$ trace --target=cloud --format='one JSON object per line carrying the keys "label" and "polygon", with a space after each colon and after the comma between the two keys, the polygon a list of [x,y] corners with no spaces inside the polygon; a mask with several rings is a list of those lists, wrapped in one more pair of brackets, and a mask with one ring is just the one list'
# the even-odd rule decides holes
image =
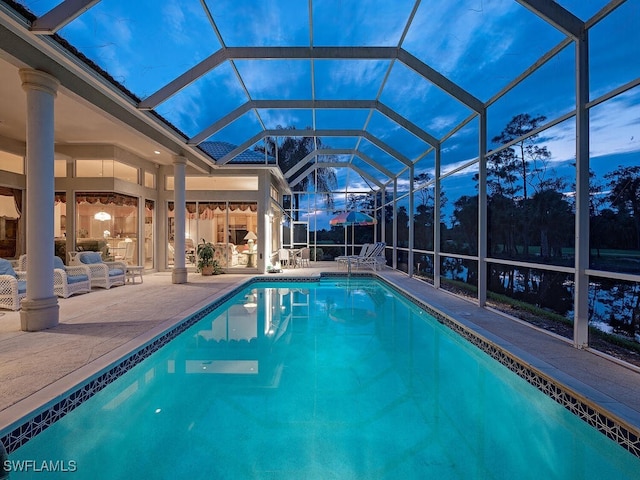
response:
{"label": "cloud", "polygon": [[636,152],[640,152],[640,89],[637,88],[619,96],[591,109],[590,124],[591,128],[590,145],[590,153],[592,157],[597,157],[614,154],[620,154]]}
{"label": "cloud", "polygon": [[166,26],[164,29],[164,33],[169,36],[175,42],[182,44],[189,44],[190,40],[189,29],[187,25],[184,9],[185,6],[170,2],[162,5],[161,11],[162,17],[162,24]]}
{"label": "cloud", "polygon": [[130,18],[113,10],[99,9],[95,7],[88,14],[78,17],[63,28],[60,32],[61,36],[68,40],[85,55],[97,63],[114,78],[125,85],[130,77],[130,65],[127,59],[131,56],[132,48],[131,43],[133,36],[130,24]]}
{"label": "cloud", "polygon": [[360,45],[393,46],[397,45],[414,3],[412,0],[370,0],[366,2],[347,2],[343,0],[325,0],[313,2],[314,45]]}
{"label": "cloud", "polygon": [[314,62],[315,74],[316,97],[323,99],[339,98],[358,99],[375,99],[377,95],[381,82],[388,68],[389,60],[318,60]]}
{"label": "cloud", "polygon": [[299,99],[310,98],[311,92],[310,61],[306,60],[245,60],[234,62],[249,93],[253,99]]}
{"label": "cloud", "polygon": [[[306,110],[286,110],[264,109],[260,109],[258,113],[264,124],[267,129],[274,129],[280,126],[284,127],[293,126],[300,129],[306,128],[306,126],[311,126],[310,112]],[[304,113],[304,117],[309,117],[308,121],[303,120],[301,113]]]}

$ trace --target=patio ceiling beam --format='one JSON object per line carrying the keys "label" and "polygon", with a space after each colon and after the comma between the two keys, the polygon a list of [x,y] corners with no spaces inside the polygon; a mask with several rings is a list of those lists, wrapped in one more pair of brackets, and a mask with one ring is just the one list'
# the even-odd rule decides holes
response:
{"label": "patio ceiling beam", "polygon": [[[307,136],[311,137],[324,136],[360,136],[361,130],[298,130],[276,129],[265,130],[251,137],[216,161],[216,165],[225,165],[247,149],[259,141],[267,137],[302,137]],[[292,135],[292,133],[298,133],[299,131],[302,135]]]}
{"label": "patio ceiling beam", "polygon": [[[261,132],[251,137],[216,161],[216,165],[220,166],[226,164],[250,147],[259,141],[267,137],[329,137],[361,137],[365,132],[361,130],[301,130],[279,129],[269,129]],[[350,154],[356,149],[349,149]]]}
{"label": "patio ceiling beam", "polygon": [[[288,180],[304,167],[309,160],[319,155],[352,155],[356,156],[371,166],[390,179],[397,176],[378,162],[357,149],[319,149],[311,152],[290,169],[286,173],[285,178]],[[283,136],[280,134],[290,134],[291,130],[271,130],[260,133],[249,139],[216,161],[217,166],[225,165],[252,145],[263,138],[269,136]],[[361,134],[361,131],[353,131],[352,134]],[[350,131],[338,131],[342,134]],[[404,164],[406,168],[409,165]],[[323,131],[316,131],[316,133]]]}
{"label": "patio ceiling beam", "polygon": [[178,92],[227,60],[228,56],[225,49],[220,49],[182,74],[142,101],[138,104],[138,108],[144,110],[149,110],[156,107]]}
{"label": "patio ceiling beam", "polygon": [[418,127],[413,123],[390,108],[382,103],[378,102],[377,108],[379,112],[387,117],[415,136],[422,140],[426,143],[434,147],[439,146],[440,142],[439,140],[427,132]]}
{"label": "patio ceiling beam", "polygon": [[312,48],[304,47],[226,47],[217,51],[167,84],[138,104],[140,109],[152,109],[211,70],[228,60],[294,59],[387,59],[394,58],[396,54],[396,49],[391,47],[316,47]]}
{"label": "patio ceiling beam", "polygon": [[406,166],[411,166],[412,164],[411,160],[407,157],[403,155],[380,140],[369,133],[365,131],[362,137],[368,140],[379,148],[387,153],[402,163]]}
{"label": "patio ceiling beam", "polygon": [[577,17],[557,3],[546,0],[515,0],[519,3],[545,21],[561,31],[565,34],[570,36],[576,39],[580,38],[585,30],[585,23]]}
{"label": "patio ceiling beam", "polygon": [[383,184],[362,170],[360,168],[349,163],[331,162],[316,162],[311,165],[300,175],[292,182],[288,186],[293,187],[305,178],[311,173],[319,168],[348,168],[355,171],[363,177],[380,188],[382,188]]}
{"label": "patio ceiling beam", "polygon": [[[297,164],[286,172],[285,178],[288,180],[292,177],[305,166],[307,161],[315,157],[322,155],[353,155],[358,157],[384,175],[389,178],[394,178],[395,176],[393,173],[365,154],[355,149],[318,149],[309,154]],[[344,166],[350,164],[350,162],[344,162]],[[319,162],[324,165],[325,163]]]}
{"label": "patio ceiling beam", "polygon": [[[264,138],[269,137],[291,136],[292,130],[278,129],[273,130],[266,130],[255,135],[238,146],[216,161],[216,165],[220,166],[226,164],[256,143]],[[355,155],[368,164],[389,178],[396,177],[393,173],[381,164],[362,152],[356,149],[318,149],[319,155]],[[357,137],[362,135],[364,131],[358,130],[301,130],[302,136],[312,136],[307,133],[312,133],[315,137],[330,136],[350,136]],[[302,161],[287,172],[291,176],[304,165],[303,161],[313,157],[309,156]]]}
{"label": "patio ceiling beam", "polygon": [[368,109],[375,108],[376,101],[364,100],[251,100],[237,108],[199,133],[188,141],[189,144],[196,145],[204,141],[226,126],[231,123],[250,110],[255,109],[267,109],[271,108],[288,109],[311,109],[315,108],[330,109]]}
{"label": "patio ceiling beam", "polygon": [[69,23],[99,2],[101,0],[66,0],[50,10],[46,13],[35,20],[30,29],[34,33],[42,35],[50,35],[54,34],[60,29]]}
{"label": "patio ceiling beam", "polygon": [[397,48],[393,47],[378,47],[356,46],[349,47],[333,46],[295,47],[297,46],[282,46],[280,47],[229,47],[226,49],[230,58],[237,59],[256,60],[267,59],[289,59],[294,60],[299,59],[303,60],[310,59],[339,59],[344,60],[391,59],[395,58],[397,54]]}
{"label": "patio ceiling beam", "polygon": [[[352,164],[348,164],[344,165],[339,164],[332,168],[349,168],[357,173],[370,182],[376,185],[380,190],[383,186],[383,183],[378,180],[357,166]],[[315,165],[320,165],[324,166],[323,162]]]}
{"label": "patio ceiling beam", "polygon": [[295,165],[287,171],[284,175],[286,180],[288,181],[300,170],[307,165],[308,162],[313,159],[320,155],[324,155],[328,153],[331,149],[319,149],[313,151],[309,153]]}
{"label": "patio ceiling beam", "polygon": [[475,112],[480,113],[484,107],[483,102],[444,76],[428,65],[401,48],[398,52],[398,60],[423,77]]}
{"label": "patio ceiling beam", "polygon": [[370,157],[362,152],[357,150],[353,150],[353,154],[372,167],[376,169],[388,178],[391,179],[396,176],[389,170],[378,162],[374,160]]}
{"label": "patio ceiling beam", "polygon": [[[430,145],[434,142],[440,144],[438,140],[386,106],[375,100],[307,100],[251,100],[237,108],[187,141],[189,145],[198,145],[252,109],[360,109],[377,110],[405,129]],[[291,136],[291,130],[287,130],[286,136]]]}
{"label": "patio ceiling beam", "polygon": [[397,59],[427,80],[433,83],[465,105],[477,112],[481,110],[482,102],[453,82],[426,64],[404,50],[393,47],[312,47],[225,47],[219,50],[172,81],[139,103],[139,109],[152,109],[211,70],[228,60],[250,60],[277,59],[300,60],[330,59],[347,60],[393,60]]}

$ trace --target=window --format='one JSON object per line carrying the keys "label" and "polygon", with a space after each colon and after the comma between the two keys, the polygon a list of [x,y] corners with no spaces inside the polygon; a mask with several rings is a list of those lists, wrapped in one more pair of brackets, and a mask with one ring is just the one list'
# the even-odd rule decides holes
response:
{"label": "window", "polygon": [[24,161],[23,157],[6,152],[0,151],[0,170],[2,170],[19,174],[24,174]]}
{"label": "window", "polygon": [[76,177],[81,178],[89,178],[102,177],[117,178],[121,180],[133,183],[138,183],[138,169],[118,161],[110,160],[76,160]]}
{"label": "window", "polygon": [[146,171],[144,173],[144,186],[148,188],[155,188],[156,186],[156,175],[153,173]]}
{"label": "window", "polygon": [[[203,177],[187,176],[185,180],[186,190],[214,190],[237,191],[258,191],[258,176],[227,176]],[[174,176],[166,176],[166,190],[174,190]]]}

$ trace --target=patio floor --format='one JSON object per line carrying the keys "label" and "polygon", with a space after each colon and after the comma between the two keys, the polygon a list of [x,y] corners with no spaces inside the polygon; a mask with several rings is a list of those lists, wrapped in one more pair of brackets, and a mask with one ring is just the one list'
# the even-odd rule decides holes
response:
{"label": "patio floor", "polygon": [[[146,274],[143,283],[105,290],[99,289],[87,294],[60,300],[60,324],[53,329],[37,332],[21,332],[19,313],[0,309],[0,430],[19,419],[27,413],[61,394],[212,301],[248,280],[251,276],[234,273],[208,277],[190,272],[187,284],[173,285],[170,272]],[[532,365],[569,386],[585,398],[601,405],[640,432],[640,372],[615,363],[589,351],[575,349],[565,341],[444,292],[435,290],[423,282],[391,270],[377,272],[398,287],[455,319]],[[321,272],[338,271],[334,262],[313,262],[310,268],[289,269],[268,277],[315,276]]]}

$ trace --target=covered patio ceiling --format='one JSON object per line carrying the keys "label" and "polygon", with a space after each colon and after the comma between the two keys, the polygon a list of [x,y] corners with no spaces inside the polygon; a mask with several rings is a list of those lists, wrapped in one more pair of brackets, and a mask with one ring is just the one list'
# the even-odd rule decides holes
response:
{"label": "covered patio ceiling", "polygon": [[[186,0],[179,2],[112,0],[23,1],[1,2],[3,65],[40,67],[61,79],[64,96],[69,98],[58,111],[59,143],[83,143],[95,137],[72,126],[80,108],[103,126],[105,112],[113,126],[101,128],[104,142],[112,141],[160,163],[170,163],[171,155],[186,155],[192,168],[207,173],[228,163],[245,150],[261,146],[267,137],[302,136],[318,138],[317,149],[296,168],[286,174],[291,180],[320,166],[352,170],[369,188],[384,188],[419,163],[421,171],[435,171],[435,151],[446,140],[464,130],[471,139],[468,149],[459,153],[458,163],[465,164],[479,157],[478,117],[487,113],[490,137],[498,134],[510,117],[549,98],[550,81],[575,84],[575,56],[571,44],[584,34],[585,26],[593,25],[625,1],[469,0],[454,3],[447,0],[307,0],[257,2],[250,0]],[[197,146],[206,141],[225,141],[239,146],[221,158],[212,158]],[[19,88],[18,75],[2,67],[3,76],[14,75],[13,90],[0,88],[2,105],[13,104],[19,118],[20,103],[14,95]],[[540,71],[536,85],[530,86],[528,99],[500,101]],[[552,117],[570,115],[576,104],[563,85],[556,95],[565,97]],[[18,132],[6,136],[21,140]]]}

